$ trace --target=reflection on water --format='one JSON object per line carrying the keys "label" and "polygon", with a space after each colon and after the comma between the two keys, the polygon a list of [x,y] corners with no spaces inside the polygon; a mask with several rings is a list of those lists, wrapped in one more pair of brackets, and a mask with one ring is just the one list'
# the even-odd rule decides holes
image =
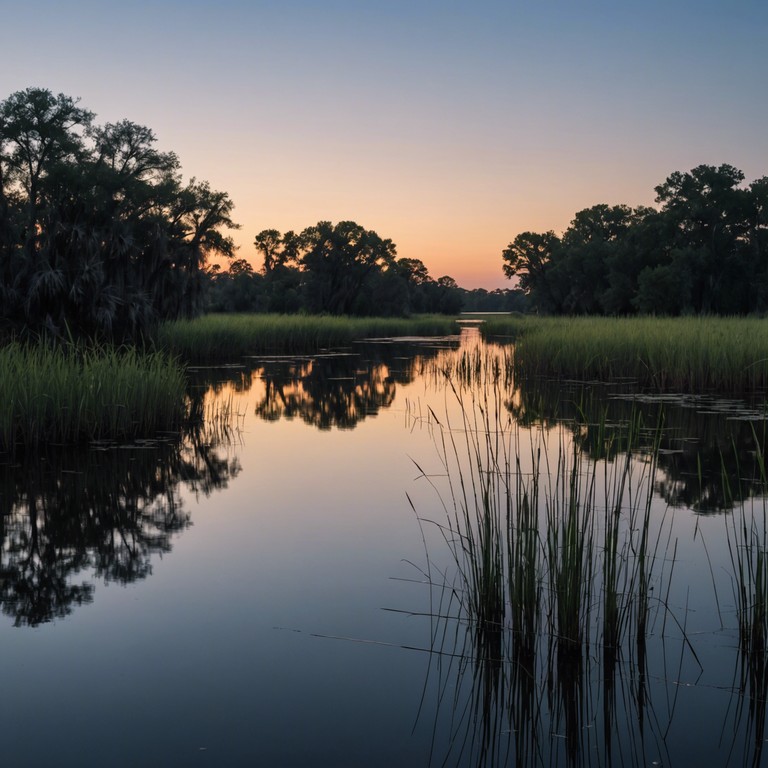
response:
{"label": "reflection on water", "polygon": [[[461,532],[431,528],[422,576],[430,591],[429,608],[421,599],[411,613],[428,617],[429,628],[415,639],[388,638],[381,645],[427,648],[424,691],[416,728],[358,739],[364,754],[414,743],[412,765],[678,765],[692,759],[759,765],[762,758],[768,670],[759,614],[745,615],[758,601],[766,536],[739,514],[763,508],[764,411],[757,405],[706,397],[653,397],[618,384],[511,380],[506,370],[511,348],[483,344],[470,332],[461,340],[363,343],[337,353],[248,359],[230,367],[190,372],[192,425],[182,434],[128,446],[101,445],[87,451],[48,451],[13,464],[0,464],[0,601],[9,626],[32,627],[70,616],[62,625],[79,627],[77,606],[111,599],[97,583],[141,583],[141,595],[151,592],[153,563],[174,548],[168,571],[194,538],[184,579],[202,571],[186,607],[169,619],[164,631],[187,650],[201,632],[200,648],[166,677],[171,707],[206,727],[215,721],[230,764],[258,764],[252,723],[271,718],[258,743],[281,765],[354,764],[339,746],[365,727],[353,717],[361,702],[375,701],[385,717],[420,709],[413,669],[399,656],[391,657],[390,704],[380,690],[344,680],[347,657],[357,653],[359,677],[372,664],[365,648],[327,650],[312,633],[383,640],[379,633],[401,631],[380,619],[354,627],[354,617],[392,603],[374,591],[406,555],[415,563],[422,544],[414,518],[396,528],[394,504],[405,503],[415,472],[408,455],[427,467],[423,454],[440,418],[448,436],[483,432],[444,415],[452,389],[474,407],[490,392],[510,434],[525,440],[531,434],[581,456],[604,500],[607,474],[620,471],[628,440],[633,444],[632,466],[648,474],[626,486],[653,490],[648,509],[671,526],[652,570],[628,570],[642,547],[633,524],[621,527],[613,576],[604,569],[604,522],[593,529],[599,544],[587,568],[589,620],[570,641],[560,627],[555,576],[565,547],[547,541],[547,527],[519,520],[507,529],[528,532],[553,564],[551,571],[520,568],[515,585],[537,595],[539,611],[512,616],[491,606],[482,622],[466,608],[467,588],[454,579],[446,552],[466,541]],[[296,740],[295,722],[312,721],[330,698],[354,719],[347,721],[330,709],[305,750],[289,761],[279,759]],[[187,677],[206,673],[203,698],[215,691],[217,717],[193,713]],[[621,619],[609,631],[606,582],[612,586]],[[710,725],[705,747],[686,743],[705,717]],[[166,764],[187,764],[156,734]],[[274,626],[302,627],[304,635],[271,637]],[[329,655],[341,661],[324,683],[317,682]],[[446,479],[446,456],[428,477],[437,486]],[[561,497],[562,484],[548,497],[542,479],[539,506]],[[498,461],[473,479],[482,490]],[[367,571],[374,549],[383,565],[372,575]],[[364,607],[350,607],[359,580]],[[438,504],[427,514],[414,502],[420,519],[445,511]],[[378,505],[388,485],[401,495]],[[92,714],[98,726],[115,739],[115,730]],[[187,628],[187,635],[172,635],[176,620]],[[630,641],[604,642],[612,631]],[[194,557],[218,546],[217,557]],[[739,583],[738,565],[751,573]],[[335,629],[348,616],[352,628]],[[242,680],[241,697],[230,695]],[[658,444],[656,463],[647,459]]]}
{"label": "reflection on water", "polygon": [[602,458],[607,446],[620,450],[623,442],[614,438],[631,424],[640,424],[639,434],[649,449],[659,428],[661,433],[656,491],[671,506],[689,508],[704,514],[730,509],[733,498],[747,498],[760,490],[755,448],[768,446],[763,405],[751,406],[743,401],[704,396],[676,395],[655,396],[636,392],[626,385],[542,380],[514,382],[504,376],[505,361],[510,352],[504,347],[483,344],[468,328],[460,351],[456,340],[447,339],[416,344],[389,341],[377,344],[360,344],[352,351],[307,356],[257,358],[249,365],[217,370],[213,382],[209,371],[198,371],[198,380],[207,382],[211,393],[220,393],[225,385],[237,392],[250,392],[256,416],[268,421],[298,418],[317,429],[347,429],[393,405],[398,387],[420,379],[433,391],[444,388],[446,374],[473,387],[486,375],[504,379],[498,384],[507,392],[506,407],[518,426],[552,429],[567,424],[580,447],[596,458]]}
{"label": "reflection on water", "polygon": [[227,486],[228,479],[239,471],[238,460],[219,453],[221,434],[198,422],[180,437],[126,445],[102,445],[90,450],[49,450],[19,463],[0,465],[0,521],[3,544],[0,556],[0,601],[4,613],[12,617],[16,626],[35,625],[68,615],[76,607],[94,599],[94,580],[127,584],[151,575],[153,557],[171,550],[171,538],[191,525],[189,510],[185,510],[179,496],[180,483],[194,492],[207,495]]}
{"label": "reflection on water", "polygon": [[509,411],[520,426],[553,428],[560,424],[569,426],[578,445],[596,458],[604,457],[607,445],[620,450],[624,442],[615,438],[631,424],[640,423],[638,434],[645,441],[639,446],[649,450],[659,429],[660,435],[658,458],[660,472],[656,480],[656,493],[672,506],[691,509],[703,515],[731,508],[734,498],[747,498],[761,491],[757,452],[768,447],[765,404],[751,405],[741,400],[730,400],[719,397],[683,395],[652,395],[637,392],[619,383],[608,385],[596,382],[561,382],[537,379],[516,382],[506,403]]}
{"label": "reflection on water", "polygon": [[387,342],[366,345],[364,351],[317,355],[307,358],[264,358],[247,368],[241,366],[194,372],[190,394],[190,424],[182,435],[128,445],[101,445],[89,450],[50,450],[20,463],[0,464],[0,534],[3,538],[0,566],[0,604],[16,625],[36,625],[68,615],[77,606],[94,600],[94,580],[126,584],[151,575],[153,557],[170,551],[172,537],[191,525],[190,512],[184,509],[179,493],[180,485],[195,495],[207,495],[225,488],[240,469],[236,446],[232,441],[230,405],[220,399],[231,391],[252,394],[256,416],[271,421],[296,418],[319,429],[352,428],[361,420],[391,406],[398,385],[412,381],[427,360],[433,359],[443,349],[457,346],[457,340],[429,341],[414,346]]}
{"label": "reflection on water", "polygon": [[255,414],[261,418],[270,421],[299,418],[306,424],[322,429],[352,429],[360,421],[392,405],[398,385],[411,383],[428,361],[436,359],[442,351],[459,347],[457,339],[446,339],[439,342],[429,340],[419,344],[390,341],[359,343],[354,350],[315,355],[307,357],[287,357],[255,358],[251,370],[233,372],[231,379],[236,387],[250,390],[255,400]]}
{"label": "reflection on water", "polygon": [[[435,712],[450,722],[437,754],[450,765],[592,765],[596,755],[619,755],[632,764],[644,764],[643,756],[666,761],[664,739],[672,718],[668,692],[649,688],[647,679],[672,680],[681,670],[698,667],[697,658],[675,618],[653,593],[667,594],[674,549],[669,546],[671,520],[651,504],[656,464],[632,450],[641,433],[624,424],[623,435],[606,437],[600,462],[587,452],[588,442],[573,441],[567,427],[522,431],[501,404],[506,394],[493,389],[468,399],[457,393],[462,405],[459,419],[430,418],[444,475],[423,477],[438,494],[445,517],[422,519],[440,532],[435,541],[428,537],[426,578],[432,592],[431,632],[440,690],[458,690],[451,702],[437,697]],[[437,567],[447,546],[453,562]]]}
{"label": "reflection on water", "polygon": [[[426,581],[441,597],[432,599],[432,636],[437,642],[435,654],[452,660],[439,666],[439,691],[461,690],[448,704],[441,694],[436,701],[436,723],[441,706],[449,710],[445,762],[457,765],[611,765],[614,759],[631,765],[670,764],[698,746],[685,737],[692,706],[677,700],[686,687],[706,695],[717,689],[733,694],[699,713],[723,735],[708,760],[760,765],[764,746],[768,640],[768,534],[765,410],[740,401],[701,397],[652,396],[598,383],[510,381],[503,361],[509,350],[474,349],[442,364],[454,381],[466,417],[438,425],[446,488],[430,478],[430,487],[441,488],[439,508],[455,512],[440,528],[442,543],[453,555],[458,576],[436,582],[430,573]],[[647,538],[645,525],[666,525],[668,507],[705,513],[729,511],[713,560],[704,541],[697,556],[708,561],[712,592],[695,629],[689,631],[689,607],[691,566],[698,528],[687,526],[681,562],[671,528]],[[525,448],[526,436],[555,435],[560,453],[546,453],[546,473],[525,466],[525,456],[541,457],[542,448]],[[618,489],[631,497],[647,486],[646,523],[622,519],[632,507],[610,495]],[[651,467],[645,483],[616,479],[616,465],[647,467]],[[557,481],[570,454],[585,462],[588,492],[583,493],[584,471],[572,471],[570,484]],[[612,640],[606,622],[613,612],[628,638]],[[738,669],[729,686],[718,675],[729,657]],[[611,554],[613,528],[633,540]],[[575,634],[562,626],[562,602],[579,627]],[[534,618],[523,624],[519,619],[520,603],[533,605]],[[641,606],[632,618],[619,607],[627,598]],[[730,589],[737,593],[736,608],[723,599]],[[675,568],[682,571],[682,590],[671,578]],[[739,628],[738,650],[731,645],[735,623]],[[541,518],[538,523],[524,512],[530,505]],[[467,445],[455,448],[456,433],[464,435]],[[428,547],[428,566],[440,556]],[[520,477],[528,473],[528,484],[521,493]],[[595,494],[595,476],[602,477],[602,488]],[[520,576],[534,572],[535,586]],[[488,600],[497,605],[491,613],[482,606]],[[710,656],[707,669],[698,654]],[[539,499],[539,483],[547,489]],[[658,613],[651,626],[651,608]]]}

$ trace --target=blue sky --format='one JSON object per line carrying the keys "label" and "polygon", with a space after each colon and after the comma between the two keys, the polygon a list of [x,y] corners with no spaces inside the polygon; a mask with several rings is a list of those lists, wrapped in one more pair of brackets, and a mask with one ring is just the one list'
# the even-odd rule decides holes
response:
{"label": "blue sky", "polygon": [[252,237],[263,228],[300,229],[323,219],[353,219],[397,243],[399,255],[423,259],[434,277],[449,273],[467,287],[507,286],[501,271],[501,251],[520,231],[564,230],[577,210],[599,203],[653,204],[654,189],[669,173],[702,164],[731,163],[745,172],[748,181],[768,173],[768,45],[768,2],[726,2],[418,2],[383,1],[273,2],[47,2],[0,3],[0,98],[31,85],[77,97],[104,122],[127,118],[153,128],[160,147],[178,153],[185,175],[207,180],[234,198],[241,256],[255,261]]}

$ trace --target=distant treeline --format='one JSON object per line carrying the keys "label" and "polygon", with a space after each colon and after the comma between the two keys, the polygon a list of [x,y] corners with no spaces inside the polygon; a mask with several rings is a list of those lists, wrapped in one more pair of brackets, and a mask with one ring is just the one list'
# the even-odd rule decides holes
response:
{"label": "distant treeline", "polygon": [[[127,120],[101,125],[74,98],[38,87],[14,93],[0,104],[0,335],[25,334],[124,341],[150,333],[158,321],[193,316],[205,310],[397,316],[418,313],[455,313],[464,308],[485,311],[519,307],[524,298],[521,291],[463,291],[449,275],[433,279],[419,259],[397,258],[394,243],[353,222],[321,222],[298,233],[264,230],[254,242],[264,264],[256,272],[246,259],[236,259],[235,247],[226,230],[238,227],[231,219],[233,204],[226,193],[212,190],[206,182],[182,181],[177,155],[156,150],[153,131]],[[213,256],[229,265],[223,270],[208,266]]]}
{"label": "distant treeline", "polygon": [[322,221],[297,233],[269,229],[258,233],[254,243],[264,262],[257,273],[246,259],[235,260],[226,272],[212,270],[208,307],[213,311],[243,311],[289,313],[302,312],[338,315],[371,315],[394,316],[423,312],[452,314],[460,310],[461,302],[455,281],[448,276],[432,279],[423,263],[415,259],[397,258],[394,243],[352,221],[330,222]]}
{"label": "distant treeline", "polygon": [[7,332],[29,331],[57,336],[82,336],[124,340],[143,333],[158,320],[195,314],[202,306],[206,261],[210,255],[233,256],[234,244],[221,230],[235,226],[230,217],[233,204],[226,193],[213,191],[206,182],[182,181],[177,155],[156,150],[153,131],[126,120],[101,126],[72,98],[43,89],[31,88],[15,93],[0,103],[0,321]]}
{"label": "distant treeline", "polygon": [[655,189],[660,208],[599,205],[578,212],[564,234],[523,232],[502,252],[506,276],[518,278],[520,288],[527,294],[536,310],[556,314],[630,315],[635,314],[735,314],[762,313],[768,311],[768,177],[763,177],[743,187],[744,173],[729,165],[713,166],[701,165],[686,173],[675,172]]}
{"label": "distant treeline", "polygon": [[[228,195],[194,179],[183,183],[176,154],[156,150],[153,131],[126,120],[101,126],[73,98],[34,87],[0,101],[0,333],[32,332],[60,336],[128,340],[149,332],[159,320],[193,316],[205,310],[395,316],[466,311],[537,311],[555,314],[743,314],[768,312],[768,176],[744,186],[744,173],[729,165],[697,167],[687,173],[675,172],[656,188],[658,208],[600,204],[578,212],[564,234],[523,232],[503,251],[503,272],[518,279],[518,288],[498,291],[464,290],[448,275],[432,278],[422,260],[397,257],[394,243],[352,221],[320,222],[299,232],[261,231],[254,242],[262,262],[256,269],[246,259],[236,259],[236,249],[226,230],[238,227],[231,219],[233,204]],[[211,256],[224,258],[227,269],[208,266]]]}
{"label": "distant treeline", "polygon": [[421,260],[410,258],[397,258],[394,243],[352,221],[343,221],[336,224],[321,222],[298,233],[264,230],[255,237],[255,245],[262,258],[262,266],[257,272],[245,258],[232,262],[227,270],[211,270],[209,274],[208,308],[215,312],[324,313],[336,315],[357,315],[400,316],[421,313],[455,314],[463,309],[479,311],[509,311],[522,308],[527,301],[520,290],[494,291],[468,291],[460,288],[449,275],[433,279]]}

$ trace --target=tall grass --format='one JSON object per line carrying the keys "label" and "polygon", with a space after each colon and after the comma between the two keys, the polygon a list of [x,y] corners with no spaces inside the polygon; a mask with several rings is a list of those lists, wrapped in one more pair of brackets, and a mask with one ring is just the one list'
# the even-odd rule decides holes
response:
{"label": "tall grass", "polygon": [[455,319],[443,316],[416,316],[412,318],[363,318],[299,315],[211,314],[197,319],[169,322],[162,325],[158,335],[158,342],[161,347],[189,362],[229,361],[248,354],[282,354],[312,352],[323,349],[348,345],[356,340],[375,337],[448,335],[458,332]]}
{"label": "tall grass", "polygon": [[503,336],[516,339],[514,370],[526,375],[605,381],[630,378],[642,386],[660,390],[744,392],[768,389],[768,324],[763,319],[708,317],[665,318],[644,317],[636,318],[519,318],[491,319],[481,327],[484,337]]}
{"label": "tall grass", "polygon": [[0,400],[0,450],[11,453],[21,448],[32,448],[47,444],[75,444],[104,439],[125,439],[148,436],[163,430],[178,428],[185,413],[185,378],[182,368],[165,355],[154,352],[143,352],[130,348],[65,348],[11,343],[0,348],[0,376],[2,396]]}
{"label": "tall grass", "polygon": [[[663,584],[671,579],[671,531],[668,517],[651,515],[652,487],[656,469],[656,439],[647,455],[635,452],[641,424],[636,419],[621,431],[601,429],[608,441],[622,441],[622,445],[606,445],[602,460],[591,460],[564,428],[551,433],[521,430],[503,405],[505,393],[498,380],[486,379],[487,387],[477,397],[448,381],[459,406],[459,417],[431,415],[444,481],[424,470],[422,474],[437,491],[445,519],[423,518],[436,524],[456,570],[448,582],[459,612],[450,618],[468,629],[476,673],[472,677],[482,690],[472,695],[480,708],[468,722],[482,723],[477,750],[500,755],[501,746],[484,743],[491,734],[511,734],[517,764],[536,763],[546,742],[560,736],[570,761],[585,753],[583,740],[602,711],[604,739],[664,739],[660,733],[631,735],[645,717],[646,640],[655,617],[666,612]],[[616,699],[617,676],[622,674],[622,659],[637,690],[622,702]],[[617,709],[623,709],[630,734],[615,734]],[[495,706],[496,717],[508,720],[507,728],[483,723]],[[433,637],[450,637],[449,631],[433,629]],[[602,681],[601,695],[593,689],[594,680]],[[441,647],[440,653],[456,654],[458,649]],[[439,624],[448,620],[442,614],[434,620]]]}
{"label": "tall grass", "polygon": [[731,560],[739,633],[739,668],[740,678],[736,687],[740,694],[739,713],[746,703],[748,731],[752,734],[753,754],[752,765],[759,765],[763,751],[768,698],[768,474],[762,442],[755,433],[755,470],[763,492],[760,500],[740,498],[738,488],[734,491],[725,477],[724,484],[735,511],[727,519],[728,544]]}

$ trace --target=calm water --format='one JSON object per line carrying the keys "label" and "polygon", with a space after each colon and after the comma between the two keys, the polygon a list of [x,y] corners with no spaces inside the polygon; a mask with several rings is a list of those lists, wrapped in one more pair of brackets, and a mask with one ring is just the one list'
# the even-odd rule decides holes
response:
{"label": "calm water", "polygon": [[[464,349],[488,354],[471,331],[463,338],[360,345],[340,353],[288,359],[251,359],[234,368],[195,371],[190,392],[203,422],[190,433],[131,446],[103,445],[87,452],[56,451],[0,468],[4,544],[0,566],[3,759],[7,765],[307,766],[552,765],[760,765],[767,677],[762,667],[742,666],[727,529],[733,517],[727,486],[755,499],[753,427],[762,430],[762,414],[736,398],[642,398],[646,426],[665,418],[659,465],[653,476],[652,526],[663,533],[646,654],[629,649],[608,665],[598,644],[591,643],[580,662],[522,686],[514,670],[483,657],[451,594],[456,568],[439,524],[452,504],[439,443],[443,434],[463,435],[460,404],[439,371]],[[531,441],[555,447],[579,441],[587,455],[596,455],[606,436],[572,424],[576,415],[600,413],[611,430],[627,422],[634,400],[631,383],[609,388],[566,382],[521,386],[499,381],[499,408],[516,419],[515,440],[529,454]],[[547,666],[546,643],[532,666]],[[531,728],[522,735],[520,713],[524,710]],[[472,390],[459,388],[468,408]]]}

